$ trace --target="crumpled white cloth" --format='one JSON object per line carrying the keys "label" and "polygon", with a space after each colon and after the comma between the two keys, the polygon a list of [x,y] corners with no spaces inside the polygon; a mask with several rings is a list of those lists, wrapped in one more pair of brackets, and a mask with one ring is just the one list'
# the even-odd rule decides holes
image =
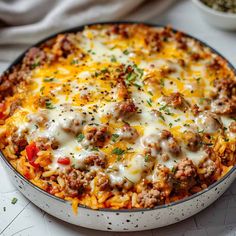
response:
{"label": "crumpled white cloth", "polygon": [[0,0],[0,61],[9,61],[14,59],[22,50],[53,33],[58,32],[65,29],[74,27],[85,23],[118,20],[145,20],[163,11],[174,0]]}

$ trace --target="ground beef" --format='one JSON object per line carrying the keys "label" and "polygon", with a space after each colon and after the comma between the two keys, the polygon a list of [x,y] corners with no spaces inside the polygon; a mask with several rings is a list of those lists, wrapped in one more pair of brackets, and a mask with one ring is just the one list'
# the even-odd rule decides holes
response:
{"label": "ground beef", "polygon": [[203,162],[204,163],[201,163],[199,167],[201,170],[201,175],[205,178],[207,179],[208,178],[213,175],[216,169],[216,165],[214,161],[213,162],[210,158],[206,158]]}
{"label": "ground beef", "polygon": [[179,145],[177,141],[170,132],[166,130],[162,130],[161,135],[162,147],[163,151],[172,153],[172,154],[176,155],[176,156],[180,154],[181,150],[181,146]]}
{"label": "ground beef", "polygon": [[215,71],[215,72],[221,69],[221,63],[219,58],[214,58],[214,59],[208,66],[209,69]]}
{"label": "ground beef", "polygon": [[108,35],[113,34],[115,34],[119,35],[124,38],[129,38],[128,24],[127,26],[124,24],[115,24],[115,25],[111,27],[112,28],[108,30],[107,33]]}
{"label": "ground beef", "polygon": [[193,163],[192,161],[187,158],[184,158],[179,162],[175,168],[175,173],[174,175],[175,179],[182,181],[188,180],[188,179],[196,176],[196,168]]}
{"label": "ground beef", "polygon": [[235,121],[231,122],[231,123],[229,127],[230,132],[236,133],[236,121]]}
{"label": "ground beef", "polygon": [[159,52],[161,50],[163,42],[162,44],[162,42],[159,32],[155,32],[153,33],[153,32],[151,33],[147,35],[146,35],[145,39],[145,43],[150,49],[150,51],[155,52]]}
{"label": "ground beef", "polygon": [[131,99],[128,99],[117,103],[115,106],[114,110],[114,114],[113,114],[116,119],[123,119],[128,118],[132,115],[136,113],[137,109],[137,108],[134,103]]}
{"label": "ground beef", "polygon": [[10,96],[15,92],[17,87],[16,86],[17,84],[25,82],[25,77],[26,79],[28,72],[29,74],[29,68],[27,71],[26,69],[21,71],[21,69],[19,65],[18,65],[14,67],[9,71],[5,72],[4,74],[0,76],[0,100],[4,100],[6,97]]}
{"label": "ground beef", "polygon": [[12,116],[17,109],[21,106],[21,101],[22,100],[18,99],[14,101],[13,101],[10,106],[10,111],[8,115],[11,116]]}
{"label": "ground beef", "polygon": [[188,50],[187,40],[185,35],[183,35],[185,34],[181,32],[177,32],[175,35],[175,38],[177,42],[177,47],[180,49],[185,51]]}
{"label": "ground beef", "polygon": [[47,150],[51,148],[54,150],[58,149],[59,145],[59,142],[54,138],[50,138],[50,139],[47,137],[38,137],[37,139],[36,137],[35,143],[36,141],[36,146],[39,147],[40,150]]}
{"label": "ground beef", "polygon": [[139,135],[136,129],[135,128],[130,126],[129,124],[125,124],[118,133],[119,135],[119,140],[125,140],[132,141],[137,139]]}
{"label": "ground beef", "polygon": [[55,44],[53,46],[52,50],[55,56],[59,57],[63,56],[62,57],[66,58],[71,54],[76,51],[76,49],[75,45],[72,41],[72,37],[74,37],[73,35],[65,34],[63,35],[59,35],[57,36]]}
{"label": "ground beef", "polygon": [[50,101],[50,97],[48,96],[41,96],[37,98],[36,97],[35,103],[34,103],[37,108],[39,106],[41,108],[46,108],[46,103]]}
{"label": "ground beef", "polygon": [[175,93],[173,93],[169,96],[164,97],[163,100],[169,105],[175,108],[182,109],[180,110],[186,111],[188,109],[189,105],[189,103],[185,100],[183,95],[181,93],[177,92]]}
{"label": "ground beef", "polygon": [[48,121],[48,115],[46,111],[44,110],[39,111],[38,113],[32,114],[27,115],[28,120],[33,123],[37,125],[38,126],[44,126]]}
{"label": "ground beef", "polygon": [[100,154],[101,155],[97,154],[92,154],[85,158],[84,163],[86,165],[93,166],[97,165],[95,166],[101,166],[99,167],[105,168],[106,163],[106,159],[105,156]]}
{"label": "ground beef", "polygon": [[83,192],[88,186],[90,182],[94,176],[85,173],[79,170],[69,167],[66,171],[66,173],[61,176],[65,179],[65,190],[68,195],[72,197],[74,197],[83,193]]}
{"label": "ground beef", "polygon": [[219,92],[221,96],[219,97],[224,97],[233,98],[231,97],[236,96],[236,80],[231,78],[218,78],[214,80],[214,86],[216,89],[218,94]]}
{"label": "ground beef", "polygon": [[89,144],[95,146],[99,147],[103,147],[104,146],[107,139],[108,138],[109,138],[108,130],[106,126],[88,126],[84,128],[84,133],[85,137]]}
{"label": "ground beef", "polygon": [[202,60],[202,57],[199,53],[195,52],[193,52],[190,57],[191,59],[192,60],[196,62],[200,60],[201,58]]}
{"label": "ground beef", "polygon": [[146,208],[152,208],[162,203],[163,201],[162,196],[160,191],[156,189],[154,189],[146,190],[148,189],[144,190],[140,193],[138,194],[138,198],[137,200],[141,207]]}
{"label": "ground beef", "polygon": [[117,91],[119,100],[120,99],[124,99],[124,100],[129,98],[130,96],[126,85],[124,81],[125,80],[120,80],[117,85]]}
{"label": "ground beef", "polygon": [[42,65],[46,60],[47,62],[47,54],[41,49],[36,47],[32,47],[27,53],[23,60],[22,69],[29,69],[27,68],[33,69],[38,66]]}
{"label": "ground beef", "polygon": [[109,178],[106,174],[102,173],[99,173],[97,177],[97,185],[101,191],[103,191],[109,188]]}
{"label": "ground beef", "polygon": [[160,142],[160,138],[158,134],[151,134],[143,138],[142,139],[142,145],[144,146],[145,150],[145,155],[150,155],[154,157],[155,157],[160,153],[161,149]]}
{"label": "ground beef", "polygon": [[145,148],[145,154],[148,154],[152,156],[156,156],[159,154],[165,154],[170,152],[171,153],[176,156],[177,156],[180,154],[181,150],[181,148],[177,141],[170,132],[166,130],[163,130],[159,133],[155,134],[151,134],[147,136],[142,139],[142,143]]}
{"label": "ground beef", "polygon": [[216,114],[209,111],[205,111],[198,116],[196,120],[196,124],[198,127],[199,131],[206,133],[212,133],[216,132],[224,127],[219,116]]}
{"label": "ground beef", "polygon": [[223,98],[218,98],[214,100],[213,101],[211,105],[211,110],[216,113],[222,115],[226,114],[226,115],[235,113],[236,111],[236,100],[230,99],[226,97],[221,97]]}
{"label": "ground beef", "polygon": [[200,148],[201,144],[201,138],[199,134],[191,131],[186,131],[183,136],[187,149],[193,152],[199,151],[197,150]]}
{"label": "ground beef", "polygon": [[14,146],[17,153],[18,153],[23,150],[25,149],[25,148],[28,144],[26,137],[26,132],[24,132],[18,133],[16,132],[12,134],[11,140]]}
{"label": "ground beef", "polygon": [[196,104],[194,104],[191,109],[192,109],[193,115],[196,116],[198,115],[200,111],[199,110],[199,106]]}

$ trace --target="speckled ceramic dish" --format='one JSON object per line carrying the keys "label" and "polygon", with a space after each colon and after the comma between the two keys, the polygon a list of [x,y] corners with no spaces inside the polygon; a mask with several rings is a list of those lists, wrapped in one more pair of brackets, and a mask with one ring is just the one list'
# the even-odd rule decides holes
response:
{"label": "speckled ceramic dish", "polygon": [[[60,219],[73,224],[93,229],[109,231],[137,231],[157,228],[175,223],[194,215],[208,206],[224,193],[224,192],[230,185],[234,181],[236,176],[235,167],[229,168],[232,164],[225,167],[226,170],[222,172],[218,181],[215,180],[210,183],[213,183],[201,188],[190,196],[185,198],[181,197],[174,201],[171,198],[164,202],[171,202],[167,204],[149,206],[153,208],[141,208],[142,204],[136,206],[128,205],[119,210],[111,209],[112,205],[108,208],[92,209],[83,205],[78,205],[78,213],[76,214],[72,211],[71,202],[55,196],[44,190],[38,187],[31,182],[24,176],[19,173],[11,164],[1,151],[0,155],[4,162],[7,170],[12,181],[21,192],[31,201],[37,206],[52,215]],[[187,38],[193,39],[226,61],[220,54],[201,41],[191,36],[186,35]],[[81,32],[85,26],[79,26],[59,33]],[[22,60],[28,50],[20,56],[8,69],[9,70],[22,61]],[[34,46],[38,46],[57,35],[57,33],[43,40]],[[235,73],[233,66],[228,61],[227,63],[229,68]],[[155,25],[148,25],[151,27],[162,27]],[[116,22],[109,22],[109,24],[116,24]],[[172,177],[175,173],[173,170]],[[130,24],[137,24],[135,23],[129,23]],[[109,205],[103,205],[107,207]]]}

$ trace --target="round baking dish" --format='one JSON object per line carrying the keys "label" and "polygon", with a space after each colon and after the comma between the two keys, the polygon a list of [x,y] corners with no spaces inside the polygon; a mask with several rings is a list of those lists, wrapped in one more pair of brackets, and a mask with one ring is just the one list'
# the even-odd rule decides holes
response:
{"label": "round baking dish", "polygon": [[[0,151],[0,156],[4,163],[12,181],[18,189],[20,191],[31,201],[37,206],[52,215],[60,219],[73,224],[93,229],[109,231],[137,231],[157,228],[175,223],[185,219],[197,213],[207,207],[223,194],[224,192],[236,178],[235,166],[222,178],[204,190],[184,199],[168,204],[158,206],[152,209],[142,209],[120,210],[103,209],[95,210],[89,208],[81,205],[79,207],[77,216],[72,212],[71,203],[50,194],[34,185],[23,176],[16,171],[4,155]],[[74,28],[59,33],[65,33],[81,31],[86,26],[85,25]],[[21,61],[28,50],[27,50],[11,64],[8,70]],[[205,46],[211,49],[211,51],[223,58],[219,53],[201,41],[191,36],[187,35],[187,36],[196,40]],[[34,45],[37,46],[51,38],[57,35],[56,33]],[[132,22],[106,22],[101,24],[128,23]],[[158,25],[148,24],[151,27],[163,27]],[[236,73],[232,65],[228,62],[229,67]]]}

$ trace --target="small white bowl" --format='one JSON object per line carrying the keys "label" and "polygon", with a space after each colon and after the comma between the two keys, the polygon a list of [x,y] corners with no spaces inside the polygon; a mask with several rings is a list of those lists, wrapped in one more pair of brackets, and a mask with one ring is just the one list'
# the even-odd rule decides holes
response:
{"label": "small white bowl", "polygon": [[213,9],[209,7],[199,0],[192,0],[193,3],[197,6],[205,20],[210,24],[216,27],[227,30],[236,30],[236,13],[226,13],[219,11]]}

